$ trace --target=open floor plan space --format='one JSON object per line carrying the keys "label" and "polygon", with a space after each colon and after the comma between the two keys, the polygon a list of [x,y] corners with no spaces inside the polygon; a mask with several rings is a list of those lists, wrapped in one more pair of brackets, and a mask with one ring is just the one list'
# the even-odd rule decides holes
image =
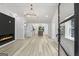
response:
{"label": "open floor plan space", "polygon": [[46,36],[42,37],[35,36],[35,37],[23,39],[19,39],[17,40],[13,43],[7,45],[1,48],[0,49],[0,53],[4,53],[9,55],[10,56],[57,56],[58,55],[57,52],[58,51],[57,44],[56,42],[47,37]]}
{"label": "open floor plan space", "polygon": [[0,56],[75,56],[79,55],[79,4],[75,3],[0,3]]}

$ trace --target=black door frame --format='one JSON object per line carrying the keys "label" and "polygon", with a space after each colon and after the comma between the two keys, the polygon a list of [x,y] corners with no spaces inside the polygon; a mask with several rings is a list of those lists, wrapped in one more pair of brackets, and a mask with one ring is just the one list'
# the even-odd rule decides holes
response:
{"label": "black door frame", "polygon": [[75,3],[74,5],[74,9],[75,19],[75,46],[74,44],[75,47],[75,51],[74,49],[75,55],[75,56],[79,56],[79,3]]}
{"label": "black door frame", "polygon": [[60,46],[68,57],[69,55],[68,54],[60,43],[60,24],[61,24],[69,20],[74,17],[75,21],[74,19],[74,28],[75,26],[74,35],[74,56],[79,56],[79,30],[78,32],[79,28],[79,3],[74,3],[74,15],[64,21],[60,23],[60,7],[61,3],[59,3],[58,6],[58,56],[60,56]]}
{"label": "black door frame", "polygon": [[60,56],[60,49],[61,47],[63,51],[64,51],[67,56],[69,56],[69,55],[65,50],[61,44],[60,41],[61,43],[60,34],[60,26],[61,24],[66,22],[70,20],[72,17],[73,19],[73,16],[61,22],[60,21],[60,7],[61,3],[59,3],[58,6],[58,56]]}
{"label": "black door frame", "polygon": [[60,56],[60,23],[59,25],[60,19],[60,2],[58,5],[58,56]]}

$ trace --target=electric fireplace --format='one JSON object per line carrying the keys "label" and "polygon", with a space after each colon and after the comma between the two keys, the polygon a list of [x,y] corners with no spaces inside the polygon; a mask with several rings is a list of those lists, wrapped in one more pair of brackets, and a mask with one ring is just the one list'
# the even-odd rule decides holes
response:
{"label": "electric fireplace", "polygon": [[15,39],[15,19],[13,17],[6,15],[2,13],[0,13],[0,46],[9,42]]}

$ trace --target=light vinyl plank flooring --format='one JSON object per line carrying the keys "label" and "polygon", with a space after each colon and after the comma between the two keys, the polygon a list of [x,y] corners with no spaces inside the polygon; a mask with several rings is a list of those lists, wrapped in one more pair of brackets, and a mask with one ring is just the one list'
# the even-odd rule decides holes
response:
{"label": "light vinyl plank flooring", "polygon": [[58,55],[57,48],[57,44],[54,40],[49,38],[46,36],[41,37],[35,36],[31,38],[21,39],[16,40],[15,42],[5,46],[5,47],[0,48],[0,53],[8,53],[8,55],[13,56],[57,56]]}

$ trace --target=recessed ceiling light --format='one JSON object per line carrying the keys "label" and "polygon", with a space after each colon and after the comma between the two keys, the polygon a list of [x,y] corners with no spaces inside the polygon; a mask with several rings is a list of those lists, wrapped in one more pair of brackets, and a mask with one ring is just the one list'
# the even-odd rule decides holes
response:
{"label": "recessed ceiling light", "polygon": [[26,24],[23,25],[26,26]]}
{"label": "recessed ceiling light", "polygon": [[27,17],[30,17],[30,15],[27,15]]}
{"label": "recessed ceiling light", "polygon": [[48,17],[48,15],[44,16],[47,17]]}

